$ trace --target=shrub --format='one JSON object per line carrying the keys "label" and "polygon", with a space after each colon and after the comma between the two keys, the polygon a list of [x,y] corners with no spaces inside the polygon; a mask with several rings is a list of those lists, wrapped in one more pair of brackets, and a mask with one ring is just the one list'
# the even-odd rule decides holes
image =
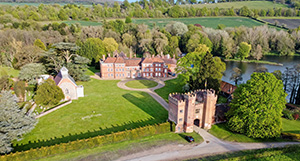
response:
{"label": "shrub", "polygon": [[284,118],[291,120],[295,119],[293,118],[293,114],[290,110],[286,109],[284,109],[282,113]]}

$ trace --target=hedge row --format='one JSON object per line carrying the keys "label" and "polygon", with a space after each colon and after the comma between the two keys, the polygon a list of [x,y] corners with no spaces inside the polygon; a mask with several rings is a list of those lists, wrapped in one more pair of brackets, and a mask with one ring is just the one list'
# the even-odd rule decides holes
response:
{"label": "hedge row", "polygon": [[110,134],[101,136],[97,136],[92,138],[78,140],[66,143],[57,144],[52,146],[47,147],[43,147],[36,149],[32,149],[25,151],[7,154],[0,157],[0,161],[12,161],[10,160],[19,161],[36,159],[56,154],[60,154],[68,152],[73,151],[89,148],[93,148],[98,146],[127,140],[131,140],[141,138],[147,136],[169,132],[170,132],[170,122],[160,124],[156,125],[152,125],[138,128],[124,131]]}

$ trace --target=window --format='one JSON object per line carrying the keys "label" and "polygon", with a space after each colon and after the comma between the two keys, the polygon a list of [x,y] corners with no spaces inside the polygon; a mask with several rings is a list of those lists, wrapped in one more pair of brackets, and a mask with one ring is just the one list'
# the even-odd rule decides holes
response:
{"label": "window", "polygon": [[149,75],[149,73],[147,73],[147,78]]}
{"label": "window", "polygon": [[156,77],[158,73],[155,73],[155,75]]}
{"label": "window", "polygon": [[196,109],[195,112],[196,113],[200,113],[200,109]]}
{"label": "window", "polygon": [[130,77],[130,73],[128,73],[127,76]]}
{"label": "window", "polygon": [[183,113],[183,110],[180,110],[180,113]]}
{"label": "window", "polygon": [[151,78],[152,77],[152,73],[150,73]]}
{"label": "window", "polygon": [[153,68],[150,69],[152,73],[153,69]]}
{"label": "window", "polygon": [[179,121],[180,123],[182,120],[182,118],[180,118]]}
{"label": "window", "polygon": [[124,74],[121,75],[124,77]]}
{"label": "window", "polygon": [[124,68],[122,70],[124,73]]}
{"label": "window", "polygon": [[110,75],[113,77],[113,74]]}
{"label": "window", "polygon": [[161,66],[161,64],[157,65],[160,66]]}
{"label": "window", "polygon": [[109,67],[108,69],[108,73],[110,71]]}
{"label": "window", "polygon": [[145,77],[145,73],[143,73],[143,77]]}
{"label": "window", "polygon": [[157,68],[159,69],[160,72],[161,70],[161,68]]}
{"label": "window", "polygon": [[161,75],[161,73],[157,73],[159,74],[160,77]]}
{"label": "window", "polygon": [[118,69],[115,70],[118,72]]}
{"label": "window", "polygon": [[147,68],[147,73],[149,70],[149,68]]}
{"label": "window", "polygon": [[113,70],[113,68],[111,68],[111,73]]}
{"label": "window", "polygon": [[118,77],[118,74],[116,74],[116,77]]}
{"label": "window", "polygon": [[165,69],[165,73],[167,73],[167,69]]}

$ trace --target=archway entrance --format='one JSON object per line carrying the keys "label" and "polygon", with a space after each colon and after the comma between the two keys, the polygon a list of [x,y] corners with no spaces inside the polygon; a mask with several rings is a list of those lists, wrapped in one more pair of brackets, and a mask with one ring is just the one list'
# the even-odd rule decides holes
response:
{"label": "archway entrance", "polygon": [[198,127],[200,127],[200,120],[199,119],[195,119],[194,121],[194,125]]}

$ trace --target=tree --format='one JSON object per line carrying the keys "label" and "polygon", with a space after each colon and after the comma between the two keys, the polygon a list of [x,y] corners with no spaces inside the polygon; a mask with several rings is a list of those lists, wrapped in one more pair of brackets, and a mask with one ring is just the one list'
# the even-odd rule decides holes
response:
{"label": "tree", "polygon": [[253,73],[250,80],[248,80],[246,84],[242,84],[235,90],[233,99],[234,98],[230,104],[231,109],[227,112],[228,120],[228,125],[231,130],[240,133],[244,134],[249,137],[254,138],[271,138],[280,136],[282,128],[282,122],[281,120],[282,112],[285,107],[286,102],[285,98],[287,95],[283,89],[283,85],[282,81],[277,79],[273,74],[269,73]]}
{"label": "tree", "polygon": [[30,64],[24,65],[21,69],[19,75],[19,79],[22,80],[26,81],[29,83],[27,84],[36,85],[37,83],[37,78],[41,77],[39,76],[46,73],[46,71],[44,65],[37,63],[32,63]]}
{"label": "tree", "polygon": [[131,23],[132,21],[130,17],[128,16],[127,16],[125,21],[126,25],[127,23]]}
{"label": "tree", "polygon": [[221,61],[222,60],[218,57],[213,57],[211,53],[210,54],[209,49],[205,44],[201,44],[196,48],[195,52],[189,53],[184,57],[179,60],[177,64],[177,69],[176,69],[178,73],[182,73],[182,82],[184,82],[189,85],[190,89],[190,90],[203,89],[207,88],[208,89],[212,88],[213,89],[217,91],[219,91],[220,86],[220,82],[223,75],[223,73],[226,69],[226,67],[225,63]]}
{"label": "tree", "polygon": [[36,39],[34,43],[34,45],[38,47],[43,50],[46,50],[46,46],[45,45],[40,39]]}
{"label": "tree", "polygon": [[239,81],[242,81],[243,77],[242,79],[242,73],[241,69],[238,68],[238,67],[234,67],[236,68],[233,68],[233,72],[234,71],[231,76],[230,79],[230,80],[234,80],[236,86],[237,86]]}
{"label": "tree", "polygon": [[79,51],[78,49],[78,54],[81,56],[83,56],[91,60],[94,59],[96,63],[97,62],[102,58],[102,55],[106,55],[105,48],[103,43],[101,39],[97,38],[87,38],[85,42],[79,45],[80,47]]}
{"label": "tree", "polygon": [[22,102],[27,100],[24,100],[25,96],[25,82],[23,81],[17,81],[14,86],[14,90],[16,95],[20,100]]}
{"label": "tree", "polygon": [[19,138],[24,134],[29,132],[33,129],[37,122],[34,118],[34,117],[26,115],[26,109],[20,109],[15,98],[12,94],[11,91],[2,91],[0,94],[0,132],[0,153],[7,153],[13,150],[11,141],[12,141]]}
{"label": "tree", "polygon": [[45,82],[38,86],[34,99],[36,103],[36,104],[41,105],[55,105],[59,103],[65,97],[61,88],[58,87],[52,79],[47,79]]}
{"label": "tree", "polygon": [[243,60],[244,59],[248,57],[251,49],[251,45],[245,42],[241,42],[239,45],[239,49],[237,54],[237,58],[238,57]]}
{"label": "tree", "polygon": [[106,52],[111,53],[117,50],[119,45],[118,44],[115,40],[114,38],[105,38],[103,41],[104,47],[105,45]]}
{"label": "tree", "polygon": [[179,36],[185,34],[188,30],[187,26],[184,23],[180,22],[172,22],[166,25],[166,30],[172,34],[172,35]]}

